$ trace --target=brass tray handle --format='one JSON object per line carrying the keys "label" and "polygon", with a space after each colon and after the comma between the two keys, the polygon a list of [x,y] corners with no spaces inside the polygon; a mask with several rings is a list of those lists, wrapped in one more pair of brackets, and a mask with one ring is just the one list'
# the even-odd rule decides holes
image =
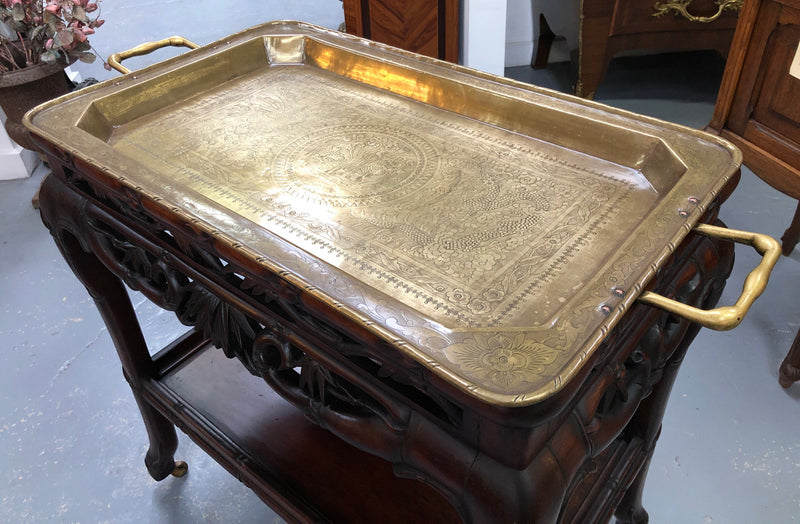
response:
{"label": "brass tray handle", "polygon": [[768,282],[770,274],[781,254],[781,244],[768,235],[735,230],[706,224],[699,224],[693,229],[697,232],[712,237],[752,246],[762,257],[761,262],[747,277],[744,282],[742,294],[733,306],[725,306],[709,310],[703,310],[684,304],[649,291],[645,291],[638,297],[639,301],[673,313],[708,328],[721,331],[733,329],[740,324],[753,303],[763,292]]}
{"label": "brass tray handle", "polygon": [[187,47],[191,49],[196,49],[200,46],[180,36],[175,36],[158,41],[144,43],[129,50],[113,54],[108,57],[107,63],[113,68],[123,74],[127,74],[132,71],[125,67],[120,63],[124,60],[132,57],[146,55],[158,49],[171,46],[176,47]]}
{"label": "brass tray handle", "polygon": [[695,16],[688,12],[688,8],[693,0],[676,0],[664,3],[658,2],[654,5],[654,17],[659,17],[672,11],[682,16],[692,22],[703,23],[711,23],[720,17],[725,10],[739,11],[743,4],[743,0],[717,0],[718,9],[716,13],[710,16]]}

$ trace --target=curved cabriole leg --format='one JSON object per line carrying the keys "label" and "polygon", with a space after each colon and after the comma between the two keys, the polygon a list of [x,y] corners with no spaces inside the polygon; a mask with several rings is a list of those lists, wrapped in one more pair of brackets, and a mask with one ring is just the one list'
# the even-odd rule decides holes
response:
{"label": "curved cabriole leg", "polygon": [[[787,388],[800,379],[800,331],[799,331],[788,353],[779,368],[779,383],[783,388]],[[786,256],[790,256],[800,239],[800,203],[799,201],[792,221],[789,227],[784,233],[781,239],[782,243],[782,253]]]}
{"label": "curved cabriole leg", "polygon": [[653,452],[661,430],[661,425],[669,396],[681,365],[689,346],[699,331],[699,325],[693,324],[689,327],[680,344],[670,359],[665,364],[661,380],[655,385],[650,395],[642,401],[639,410],[630,425],[631,430],[644,440],[648,456],[642,467],[633,482],[624,495],[614,514],[619,524],[647,524],[649,516],[642,504],[643,493],[646,479]]}
{"label": "curved cabriole leg", "polygon": [[147,431],[149,442],[149,448],[144,458],[145,465],[152,478],[158,481],[163,479],[170,475],[180,477],[186,474],[188,467],[185,462],[174,462],[174,456],[178,443],[177,436],[174,425],[151,406],[143,401],[140,394],[134,389],[134,395]]}
{"label": "curved cabriole leg", "polygon": [[790,255],[800,240],[800,203],[799,201],[792,221],[788,229],[784,233],[781,239],[782,243],[782,251],[783,255],[788,256]]}
{"label": "curved cabriole leg", "polygon": [[[614,50],[609,46],[613,13],[613,2],[590,2],[582,8],[582,16],[579,48],[574,51],[572,60],[577,66],[574,90],[577,96],[593,99],[596,91],[606,75]],[[591,41],[591,45],[584,44]]]}
{"label": "curved cabriole leg", "polygon": [[156,480],[161,480],[176,471],[185,473],[185,467],[175,463],[174,456],[178,444],[175,426],[142,398],[141,385],[155,374],[155,369],[127,292],[123,284],[97,257],[84,247],[83,242],[89,242],[85,234],[88,229],[88,218],[85,212],[87,201],[69,188],[55,176],[49,176],[43,183],[40,194],[40,210],[43,221],[52,234],[59,249],[73,271],[92,297],[112,338],[122,365],[124,374],[130,385],[145,424],[150,444],[145,460],[149,474]]}
{"label": "curved cabriole leg", "polygon": [[649,515],[642,505],[642,499],[645,482],[652,456],[652,450],[651,452],[631,486],[629,487],[614,514],[617,524],[647,524],[649,521]]}
{"label": "curved cabriole leg", "polygon": [[780,366],[779,371],[779,383],[783,388],[787,388],[800,379],[800,332],[799,330],[787,355]]}

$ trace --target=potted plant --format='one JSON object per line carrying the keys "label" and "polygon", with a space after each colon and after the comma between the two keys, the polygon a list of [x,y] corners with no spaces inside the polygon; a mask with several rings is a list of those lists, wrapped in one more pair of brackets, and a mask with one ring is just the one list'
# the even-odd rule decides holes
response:
{"label": "potted plant", "polygon": [[16,142],[27,149],[37,149],[27,131],[21,124],[22,117],[27,110],[39,104],[68,92],[69,84],[63,69],[76,60],[93,62],[96,57],[87,39],[105,21],[99,18],[99,0],[0,0],[0,104],[7,117],[5,126],[9,136]]}

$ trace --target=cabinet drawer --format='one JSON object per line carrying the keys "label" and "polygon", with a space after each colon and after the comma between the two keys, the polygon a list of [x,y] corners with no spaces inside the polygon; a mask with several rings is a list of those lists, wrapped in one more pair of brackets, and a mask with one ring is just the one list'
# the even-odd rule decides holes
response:
{"label": "cabinet drawer", "polygon": [[[711,22],[705,22],[691,21],[675,10],[671,10],[660,16],[653,16],[657,13],[656,4],[677,4],[678,0],[616,0],[611,30],[612,35],[654,32],[719,30],[735,28],[738,15],[738,11],[726,9],[717,19]],[[719,0],[691,0],[687,8],[688,14],[699,17],[711,17],[720,9]]]}

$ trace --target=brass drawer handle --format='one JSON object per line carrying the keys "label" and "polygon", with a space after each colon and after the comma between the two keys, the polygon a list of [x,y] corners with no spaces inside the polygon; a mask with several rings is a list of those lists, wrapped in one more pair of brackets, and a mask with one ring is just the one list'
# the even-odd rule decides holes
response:
{"label": "brass drawer handle", "polygon": [[123,74],[131,73],[129,69],[121,65],[122,61],[129,58],[148,54],[158,49],[169,46],[178,47],[187,47],[194,50],[200,46],[180,36],[174,36],[159,41],[144,43],[132,49],[118,53],[112,54],[107,61],[110,66]]}
{"label": "brass drawer handle", "polygon": [[697,232],[712,237],[752,246],[762,257],[761,263],[745,278],[742,293],[734,306],[725,306],[710,310],[703,310],[684,304],[649,291],[645,291],[638,297],[639,301],[673,313],[708,328],[722,331],[731,329],[739,325],[755,300],[763,293],[772,270],[781,255],[781,246],[779,242],[767,235],[736,230],[705,224],[699,224],[693,229]]}
{"label": "brass drawer handle", "polygon": [[718,9],[716,13],[710,16],[694,16],[688,12],[688,8],[693,0],[676,0],[664,3],[658,2],[654,5],[655,13],[651,16],[659,17],[672,11],[693,22],[704,23],[709,23],[719,18],[725,10],[739,11],[743,4],[743,0],[717,0]]}

